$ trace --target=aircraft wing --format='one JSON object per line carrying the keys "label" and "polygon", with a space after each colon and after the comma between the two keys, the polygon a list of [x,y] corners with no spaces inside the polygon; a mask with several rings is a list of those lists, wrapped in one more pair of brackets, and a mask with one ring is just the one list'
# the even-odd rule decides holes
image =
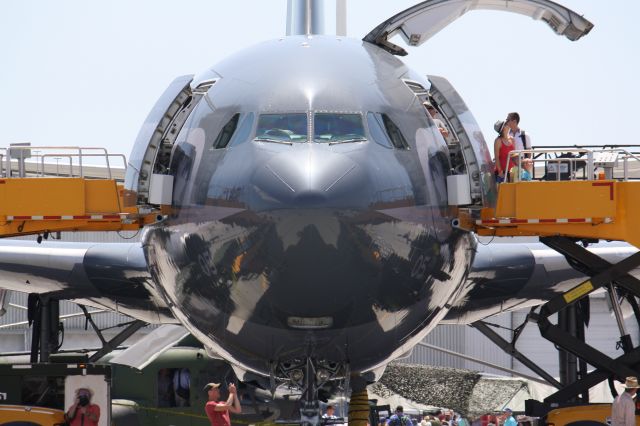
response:
{"label": "aircraft wing", "polygon": [[363,40],[377,45],[394,54],[403,56],[407,54],[406,50],[389,42],[390,38],[399,34],[409,46],[420,46],[441,30],[466,13],[472,10],[493,10],[517,13],[545,22],[556,34],[566,36],[569,40],[574,41],[587,34],[593,28],[593,24],[578,14],[558,4],[548,0],[427,0],[403,11],[383,22],[367,35]]}
{"label": "aircraft wing", "polygon": [[156,289],[149,273],[140,243],[69,243],[43,241],[41,245],[33,241],[1,240],[0,247],[0,289],[46,295],[59,300],[70,300],[76,303],[119,312],[149,323],[177,323],[160,293]]}
{"label": "aircraft wing", "polygon": [[[563,255],[541,243],[526,244],[522,243],[505,244],[501,243],[494,243],[489,245],[479,245],[472,267],[463,289],[443,323],[456,324],[469,324],[501,312],[517,310],[539,305],[583,282],[587,277],[570,266]],[[603,243],[591,246],[588,250],[611,263],[616,263],[639,251],[635,247],[621,243]],[[630,275],[640,278],[640,270],[633,270]]]}

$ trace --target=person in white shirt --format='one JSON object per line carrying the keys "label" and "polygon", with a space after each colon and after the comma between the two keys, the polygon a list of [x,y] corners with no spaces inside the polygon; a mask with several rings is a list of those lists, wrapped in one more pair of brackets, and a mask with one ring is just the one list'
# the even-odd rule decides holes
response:
{"label": "person in white shirt", "polygon": [[433,120],[444,139],[447,140],[449,133],[448,129],[444,123],[441,119],[437,118],[437,109],[428,101],[424,101],[423,105],[426,109],[429,115]]}
{"label": "person in white shirt", "polygon": [[635,403],[633,399],[637,391],[640,386],[636,377],[631,376],[626,378],[625,385],[625,391],[615,399],[612,405],[612,417],[611,426],[636,426]]}
{"label": "person in white shirt", "polygon": [[330,405],[327,405],[325,414],[323,415],[322,416],[323,419],[337,419],[337,417],[335,414],[335,410],[334,406]]}
{"label": "person in white shirt", "polygon": [[[531,149],[531,141],[528,134],[525,133],[525,131],[519,128],[520,117],[517,112],[512,112],[507,115],[507,117],[505,121],[505,125],[510,128],[509,134],[514,140],[515,146],[515,150]],[[528,153],[525,157],[531,157]]]}

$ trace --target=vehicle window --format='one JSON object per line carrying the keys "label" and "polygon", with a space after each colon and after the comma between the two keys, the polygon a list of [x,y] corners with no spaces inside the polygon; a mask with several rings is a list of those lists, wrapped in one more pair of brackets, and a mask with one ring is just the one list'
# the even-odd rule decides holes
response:
{"label": "vehicle window", "polygon": [[234,146],[239,145],[249,140],[254,121],[254,113],[248,113],[241,118],[236,132],[234,134],[228,146]]}
{"label": "vehicle window", "polygon": [[367,119],[369,131],[372,139],[377,143],[387,148],[394,148],[387,136],[385,131],[382,126],[380,114],[375,114],[370,111],[367,115]]}
{"label": "vehicle window", "polygon": [[386,132],[390,139],[394,147],[401,149],[408,149],[409,145],[396,124],[385,114],[381,114],[382,119]]}
{"label": "vehicle window", "polygon": [[307,142],[307,114],[303,113],[288,113],[286,114],[262,114],[259,116],[255,139],[256,141],[279,142],[284,142],[288,143],[297,142]]}
{"label": "vehicle window", "polygon": [[236,113],[224,126],[221,130],[216,139],[213,145],[215,149],[225,148],[228,144],[236,129],[238,122],[240,114]]}
{"label": "vehicle window", "polygon": [[190,406],[190,371],[186,368],[162,368],[158,370],[158,407],[186,407]]}
{"label": "vehicle window", "polygon": [[321,143],[331,143],[354,142],[366,140],[361,114],[329,113],[314,113],[314,141]]}

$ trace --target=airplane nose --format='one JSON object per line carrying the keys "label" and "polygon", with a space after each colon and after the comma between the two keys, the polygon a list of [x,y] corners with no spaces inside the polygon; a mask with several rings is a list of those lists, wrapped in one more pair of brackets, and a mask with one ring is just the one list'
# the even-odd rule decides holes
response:
{"label": "airplane nose", "polygon": [[[355,202],[353,195],[355,189],[359,187],[358,193],[366,192],[366,180],[362,168],[346,155],[329,151],[326,147],[311,146],[293,147],[291,151],[277,154],[255,173],[254,184],[264,196],[271,201],[275,201],[285,207],[301,208],[308,207],[314,208],[342,206],[346,202]],[[346,199],[349,193],[351,200]]]}
{"label": "airplane nose", "polygon": [[319,191],[315,190],[300,191],[298,194],[294,196],[294,201],[297,206],[304,207],[308,207],[321,206],[326,204],[329,198],[326,192]]}

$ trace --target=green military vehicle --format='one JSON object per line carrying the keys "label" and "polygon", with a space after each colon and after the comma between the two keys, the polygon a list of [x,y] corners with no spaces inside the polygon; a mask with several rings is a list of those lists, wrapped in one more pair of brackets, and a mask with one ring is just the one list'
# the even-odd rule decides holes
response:
{"label": "green military vehicle", "polygon": [[[0,407],[22,407],[23,414],[16,414],[16,409],[0,411],[0,425],[17,419],[27,423],[33,416],[34,406],[52,409],[51,422],[34,424],[59,424],[60,413],[73,403],[73,392],[88,375],[94,378],[93,384],[81,386],[91,387],[96,393],[96,403],[102,405],[100,425],[135,426],[153,425],[204,426],[211,425],[204,411],[207,396],[203,389],[205,384],[211,382],[222,382],[223,398],[226,398],[226,385],[232,382],[237,384],[242,407],[242,414],[232,416],[232,424],[274,424],[277,418],[295,418],[297,414],[296,402],[283,399],[273,402],[268,392],[253,386],[238,382],[232,368],[223,361],[209,357],[202,348],[186,346],[172,348],[162,353],[141,369],[113,363],[119,352],[107,355],[96,364],[85,364],[87,356],[79,354],[56,354],[51,356],[51,362],[35,364],[21,363],[19,359],[12,359],[11,363],[0,364]],[[3,412],[11,413],[12,417],[3,418]],[[111,410],[104,408],[109,406],[111,400]]]}

